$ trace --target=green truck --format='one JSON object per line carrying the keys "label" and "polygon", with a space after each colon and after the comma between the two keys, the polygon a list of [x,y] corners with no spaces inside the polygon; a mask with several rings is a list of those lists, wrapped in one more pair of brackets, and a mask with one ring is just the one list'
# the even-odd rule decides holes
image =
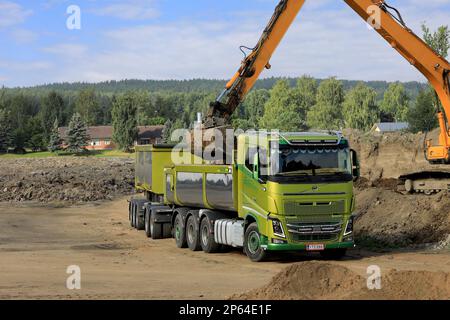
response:
{"label": "green truck", "polygon": [[129,203],[129,216],[131,225],[154,239],[173,237],[177,246],[195,251],[202,250],[207,253],[219,252],[224,246],[240,247],[251,260],[256,262],[264,260],[269,253],[277,251],[319,251],[325,258],[338,259],[345,255],[347,249],[354,247],[353,224],[355,205],[353,184],[359,176],[359,166],[356,152],[350,148],[348,140],[338,132],[301,133],[262,133],[268,135],[263,139],[253,139],[256,133],[244,133],[239,135],[229,164],[214,164],[185,151],[185,164],[174,160],[174,155],[181,151],[172,145],[136,146],[136,169],[135,186],[145,197],[131,199]]}

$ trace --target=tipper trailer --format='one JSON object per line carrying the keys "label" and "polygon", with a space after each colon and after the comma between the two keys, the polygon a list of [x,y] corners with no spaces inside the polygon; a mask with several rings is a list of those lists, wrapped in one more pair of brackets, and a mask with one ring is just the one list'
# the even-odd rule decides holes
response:
{"label": "tipper trailer", "polygon": [[[248,133],[239,135],[230,164],[220,165],[209,163],[187,151],[182,151],[171,145],[136,146],[136,189],[144,194],[144,198],[134,198],[130,201],[129,214],[132,227],[146,231],[146,235],[155,239],[174,237],[177,246],[210,253],[219,251],[222,246],[243,247],[245,253],[253,261],[262,261],[270,251],[320,251],[322,255],[331,258],[339,258],[345,255],[346,249],[354,246],[353,229],[353,216],[355,208],[355,197],[353,191],[353,183],[359,176],[359,166],[356,153],[351,150],[347,139],[337,132],[317,133],[301,133],[265,134],[264,138],[254,139],[255,134],[261,137],[261,133]],[[177,160],[183,152],[185,161],[181,163]]]}

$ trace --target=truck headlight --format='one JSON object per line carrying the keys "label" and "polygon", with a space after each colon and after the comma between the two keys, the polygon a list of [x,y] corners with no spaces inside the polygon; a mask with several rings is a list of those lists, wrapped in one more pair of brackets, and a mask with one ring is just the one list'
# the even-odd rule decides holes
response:
{"label": "truck headlight", "polygon": [[348,221],[347,224],[344,234],[344,236],[346,236],[352,233],[353,233],[353,222],[354,218],[355,217],[351,216]]}
{"label": "truck headlight", "polygon": [[276,219],[272,219],[272,221],[273,231],[274,235],[278,236],[282,238],[286,238],[282,224],[280,220]]}

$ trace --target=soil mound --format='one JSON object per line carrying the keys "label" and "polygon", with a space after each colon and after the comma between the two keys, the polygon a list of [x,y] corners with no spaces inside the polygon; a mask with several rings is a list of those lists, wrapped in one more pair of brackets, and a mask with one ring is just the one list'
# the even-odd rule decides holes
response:
{"label": "soil mound", "polygon": [[434,243],[444,240],[450,233],[450,192],[443,192],[430,196],[420,194],[410,195],[405,195],[389,190],[378,188],[370,188],[357,191],[357,199],[358,217],[355,223],[355,233],[357,244],[370,247],[374,246],[379,247],[404,247],[430,243]]}
{"label": "soil mound", "polygon": [[230,299],[265,300],[300,300],[347,299],[363,299],[367,300],[380,299],[396,300],[401,299],[415,300],[420,299],[450,299],[450,274],[442,272],[416,271],[403,271],[391,270],[384,277],[382,273],[380,290],[368,290],[367,285],[367,279],[347,268],[336,264],[313,261],[299,263],[289,266],[279,273],[265,286],[240,295],[235,295]]}
{"label": "soil mound", "polygon": [[117,195],[127,194],[133,192],[134,178],[134,160],[125,158],[65,157],[51,157],[53,158],[31,159],[0,159],[0,202],[5,201],[15,202],[32,201],[43,203],[54,202],[62,202],[66,204],[91,201],[108,200]]}
{"label": "soil mound", "polygon": [[361,175],[370,181],[376,183],[380,180],[392,179],[396,179],[401,175],[418,171],[442,169],[443,170],[450,170],[449,166],[445,166],[430,165],[425,158],[424,151],[424,140],[431,139],[435,145],[438,141],[439,131],[438,129],[426,134],[414,134],[406,132],[381,133],[365,133],[355,130],[345,130],[344,134],[350,141],[351,147],[357,151],[359,155],[361,164]]}

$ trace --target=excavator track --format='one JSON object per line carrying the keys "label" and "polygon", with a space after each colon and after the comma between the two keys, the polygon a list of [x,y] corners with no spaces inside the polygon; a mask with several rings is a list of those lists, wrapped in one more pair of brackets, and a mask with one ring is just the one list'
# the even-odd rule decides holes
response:
{"label": "excavator track", "polygon": [[405,191],[408,193],[423,193],[427,195],[438,193],[442,191],[450,191],[450,171],[436,169],[436,170],[421,171],[410,173],[403,175],[398,178],[398,186],[397,190],[401,191]]}

